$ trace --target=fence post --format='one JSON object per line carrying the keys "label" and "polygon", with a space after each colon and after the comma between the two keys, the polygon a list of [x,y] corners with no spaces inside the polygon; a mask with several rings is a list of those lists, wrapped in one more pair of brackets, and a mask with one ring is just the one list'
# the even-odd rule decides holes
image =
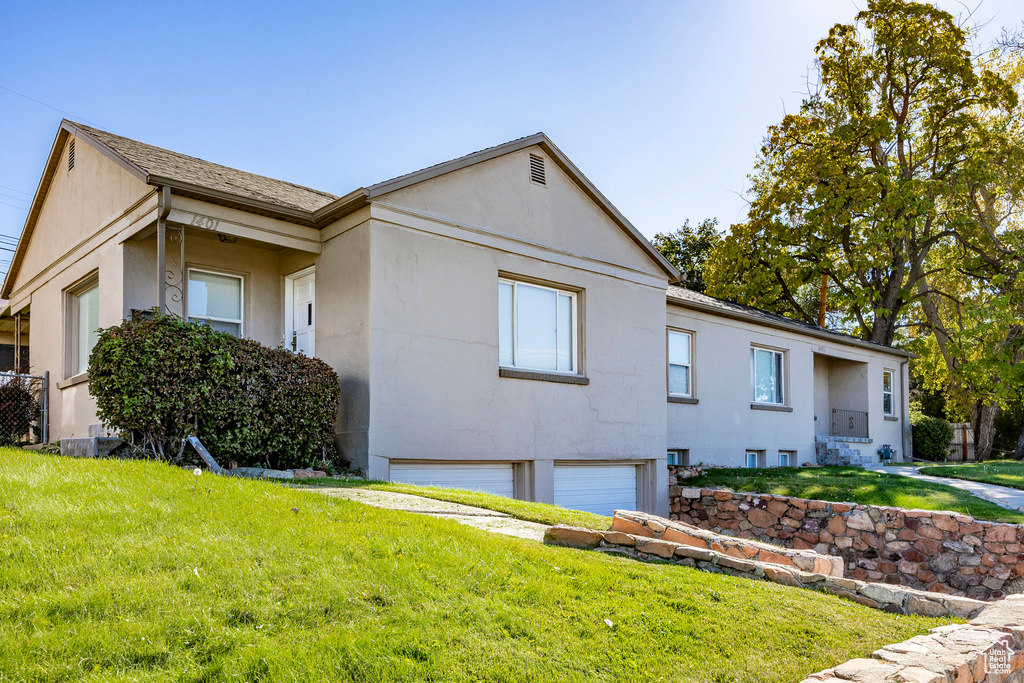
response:
{"label": "fence post", "polygon": [[49,443],[48,436],[49,399],[49,371],[44,371],[43,382],[42,411],[42,440],[43,444]]}

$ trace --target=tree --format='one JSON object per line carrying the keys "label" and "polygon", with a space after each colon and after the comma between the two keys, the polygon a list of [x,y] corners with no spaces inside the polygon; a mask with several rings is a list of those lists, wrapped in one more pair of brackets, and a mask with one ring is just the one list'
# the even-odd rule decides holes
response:
{"label": "tree", "polygon": [[723,238],[717,228],[718,222],[717,218],[709,218],[700,222],[696,228],[691,227],[688,218],[680,229],[671,233],[657,233],[651,242],[681,274],[680,284],[689,289],[703,293],[706,289],[704,276],[707,261],[711,253],[721,242]]}
{"label": "tree", "polygon": [[972,60],[965,32],[950,15],[929,5],[895,0],[873,0],[852,25],[837,24],[816,47],[819,84],[796,112],[769,129],[751,178],[752,199],[747,222],[735,226],[709,260],[706,276],[711,294],[749,303],[815,324],[819,317],[819,297],[811,295],[826,286],[833,323],[876,343],[892,344],[911,307],[924,296],[929,251],[946,238],[970,245],[979,232],[971,197],[992,180],[989,159],[1004,153],[1006,142],[987,125],[991,113],[1013,110],[1018,102],[1013,88],[997,73]]}

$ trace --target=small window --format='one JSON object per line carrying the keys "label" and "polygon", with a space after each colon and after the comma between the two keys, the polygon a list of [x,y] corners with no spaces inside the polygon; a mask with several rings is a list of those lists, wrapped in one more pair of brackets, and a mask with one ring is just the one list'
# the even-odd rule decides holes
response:
{"label": "small window", "polygon": [[752,386],[752,401],[756,403],[779,404],[784,404],[783,383],[784,352],[757,347],[752,347],[750,355]]}
{"label": "small window", "polygon": [[691,370],[692,344],[692,335],[688,333],[670,330],[668,334],[668,393],[673,396],[692,397],[692,374]]}
{"label": "small window", "polygon": [[241,338],[243,331],[243,277],[194,269],[188,269],[188,315],[189,319],[202,321],[219,331],[226,332]]}
{"label": "small window", "polygon": [[499,366],[562,373],[578,373],[577,328],[577,293],[555,288],[501,279],[498,286],[498,300]]}
{"label": "small window", "polygon": [[667,451],[667,465],[684,466],[689,466],[689,449],[671,449]]}
{"label": "small window", "polygon": [[883,370],[883,411],[885,415],[890,416],[894,415],[893,379],[894,374],[892,370]]}
{"label": "small window", "polygon": [[796,462],[796,453],[793,451],[779,451],[779,467],[794,467]]}
{"label": "small window", "polygon": [[765,451],[747,451],[745,454],[745,466],[748,468],[761,468],[766,467],[766,455]]}
{"label": "small window", "polygon": [[68,359],[66,375],[69,377],[83,373],[88,370],[89,357],[98,340],[99,320],[98,308],[99,302],[98,278],[94,276],[82,284],[67,292],[67,355]]}

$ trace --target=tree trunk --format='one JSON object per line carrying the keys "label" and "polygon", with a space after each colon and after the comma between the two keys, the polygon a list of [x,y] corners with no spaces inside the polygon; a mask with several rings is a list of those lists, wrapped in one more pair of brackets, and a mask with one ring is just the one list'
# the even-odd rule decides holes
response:
{"label": "tree trunk", "polygon": [[995,432],[995,419],[1000,409],[998,405],[979,402],[972,408],[971,420],[974,432],[975,459],[980,462],[991,458]]}
{"label": "tree trunk", "polygon": [[1022,420],[1022,425],[1020,435],[1018,439],[1014,453],[1014,458],[1018,460],[1024,460],[1024,420]]}

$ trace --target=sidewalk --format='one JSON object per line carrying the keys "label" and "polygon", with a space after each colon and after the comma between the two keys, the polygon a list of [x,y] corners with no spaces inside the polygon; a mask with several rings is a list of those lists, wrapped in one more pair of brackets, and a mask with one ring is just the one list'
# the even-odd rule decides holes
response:
{"label": "sidewalk", "polygon": [[450,502],[401,493],[355,488],[326,488],[308,487],[308,490],[381,508],[440,517],[453,520],[465,525],[495,533],[543,542],[544,532],[549,526],[513,518],[504,513]]}
{"label": "sidewalk", "polygon": [[943,477],[930,476],[920,472],[921,466],[913,465],[883,466],[879,463],[875,463],[869,466],[865,466],[866,469],[905,476],[925,481],[949,486],[967,491],[979,497],[1009,509],[1024,511],[1024,490],[1017,489],[979,482]]}

